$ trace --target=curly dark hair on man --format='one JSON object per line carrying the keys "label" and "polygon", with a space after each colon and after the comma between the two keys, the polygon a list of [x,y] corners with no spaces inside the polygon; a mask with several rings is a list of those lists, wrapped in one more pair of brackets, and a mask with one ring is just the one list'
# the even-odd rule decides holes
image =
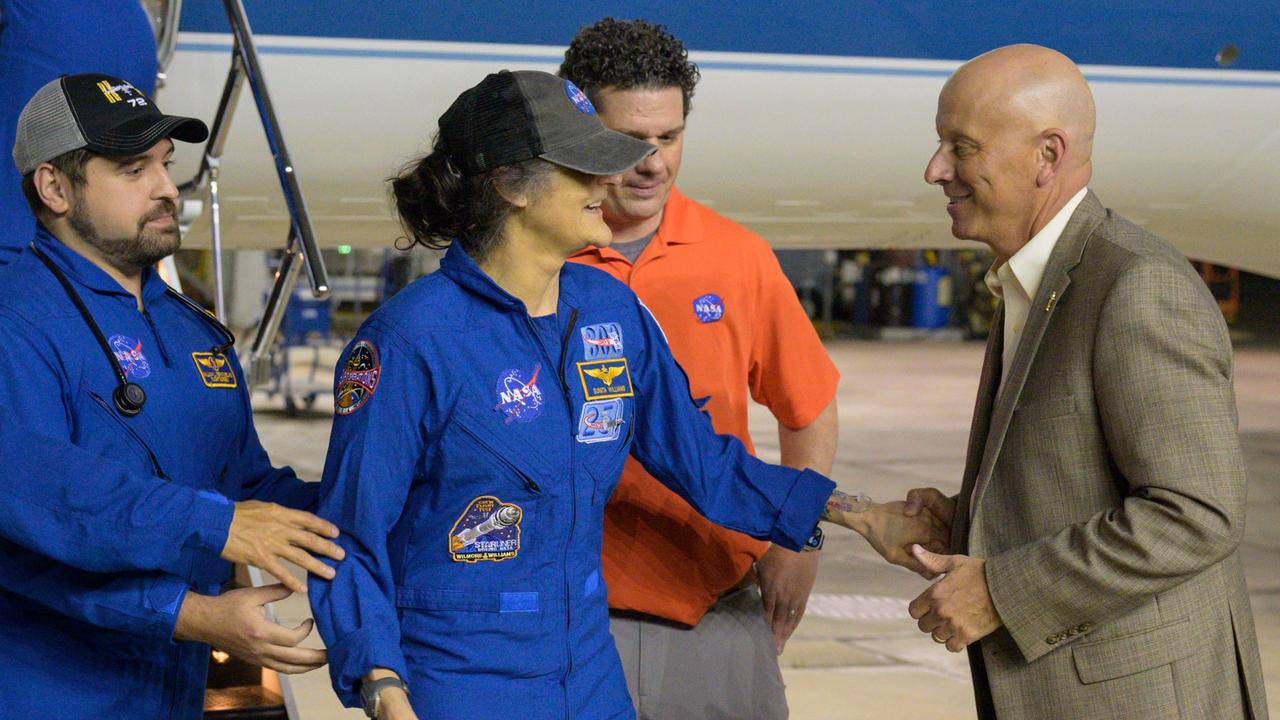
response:
{"label": "curly dark hair on man", "polygon": [[635,89],[658,89],[677,86],[682,90],[685,116],[689,114],[694,89],[700,78],[700,72],[696,64],[688,60],[688,54],[682,42],[669,33],[664,26],[652,24],[643,20],[622,20],[606,17],[580,30],[569,45],[558,75],[571,81],[595,101],[599,90],[611,86],[622,90]]}

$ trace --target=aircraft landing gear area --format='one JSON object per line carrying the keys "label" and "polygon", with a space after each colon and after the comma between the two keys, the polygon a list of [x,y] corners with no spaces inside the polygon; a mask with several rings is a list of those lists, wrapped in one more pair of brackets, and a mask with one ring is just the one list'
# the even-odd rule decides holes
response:
{"label": "aircraft landing gear area", "polygon": [[[283,397],[284,412],[287,417],[296,417],[303,410],[309,411],[314,408],[317,397],[330,395],[332,391],[332,353],[325,353],[322,360],[322,350],[338,346],[338,342],[331,334],[331,299],[316,300],[306,294],[295,293],[288,304],[279,335],[271,356],[270,383],[260,389],[272,398]],[[295,368],[295,360],[300,352],[307,355],[307,359]]]}

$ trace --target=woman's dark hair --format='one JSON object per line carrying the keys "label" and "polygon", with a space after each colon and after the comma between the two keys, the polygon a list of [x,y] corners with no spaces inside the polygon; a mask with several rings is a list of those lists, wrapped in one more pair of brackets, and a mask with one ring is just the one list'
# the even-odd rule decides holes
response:
{"label": "woman's dark hair", "polygon": [[403,166],[397,176],[389,179],[390,188],[402,227],[410,244],[419,244],[432,249],[444,249],[457,239],[474,261],[481,262],[501,240],[501,230],[513,207],[502,195],[537,195],[555,165],[536,157],[494,169],[478,175],[464,176],[449,159],[444,144],[438,134],[430,153]]}

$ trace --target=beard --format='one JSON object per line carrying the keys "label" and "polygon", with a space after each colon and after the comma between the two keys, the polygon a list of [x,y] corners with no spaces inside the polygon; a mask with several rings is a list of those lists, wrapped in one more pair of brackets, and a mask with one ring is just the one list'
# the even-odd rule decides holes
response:
{"label": "beard", "polygon": [[[131,237],[111,237],[101,234],[80,198],[73,198],[67,217],[68,222],[86,243],[96,249],[106,261],[123,272],[135,273],[153,265],[177,251],[180,241],[176,219],[176,205],[172,200],[164,199],[138,221],[136,234]],[[147,228],[147,222],[167,216],[174,218],[174,224],[164,229]]]}

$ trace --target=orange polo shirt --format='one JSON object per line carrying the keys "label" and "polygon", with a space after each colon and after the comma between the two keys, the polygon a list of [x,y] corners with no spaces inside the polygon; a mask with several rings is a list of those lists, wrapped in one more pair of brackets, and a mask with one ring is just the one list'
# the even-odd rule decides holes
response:
{"label": "orange polo shirt", "polygon": [[[768,244],[749,230],[672,190],[657,233],[633,265],[613,249],[587,248],[570,259],[605,270],[630,285],[661,324],[674,355],[689,376],[693,398],[711,397],[706,406],[717,432],[736,435],[754,452],[748,429],[748,392],[787,427],[800,428],[809,425],[834,398],[839,376]],[[637,611],[694,626],[721,593],[738,583],[769,544],[714,525],[648,473],[633,458],[628,458],[618,487],[606,506],[603,547],[603,569],[611,609]]]}

